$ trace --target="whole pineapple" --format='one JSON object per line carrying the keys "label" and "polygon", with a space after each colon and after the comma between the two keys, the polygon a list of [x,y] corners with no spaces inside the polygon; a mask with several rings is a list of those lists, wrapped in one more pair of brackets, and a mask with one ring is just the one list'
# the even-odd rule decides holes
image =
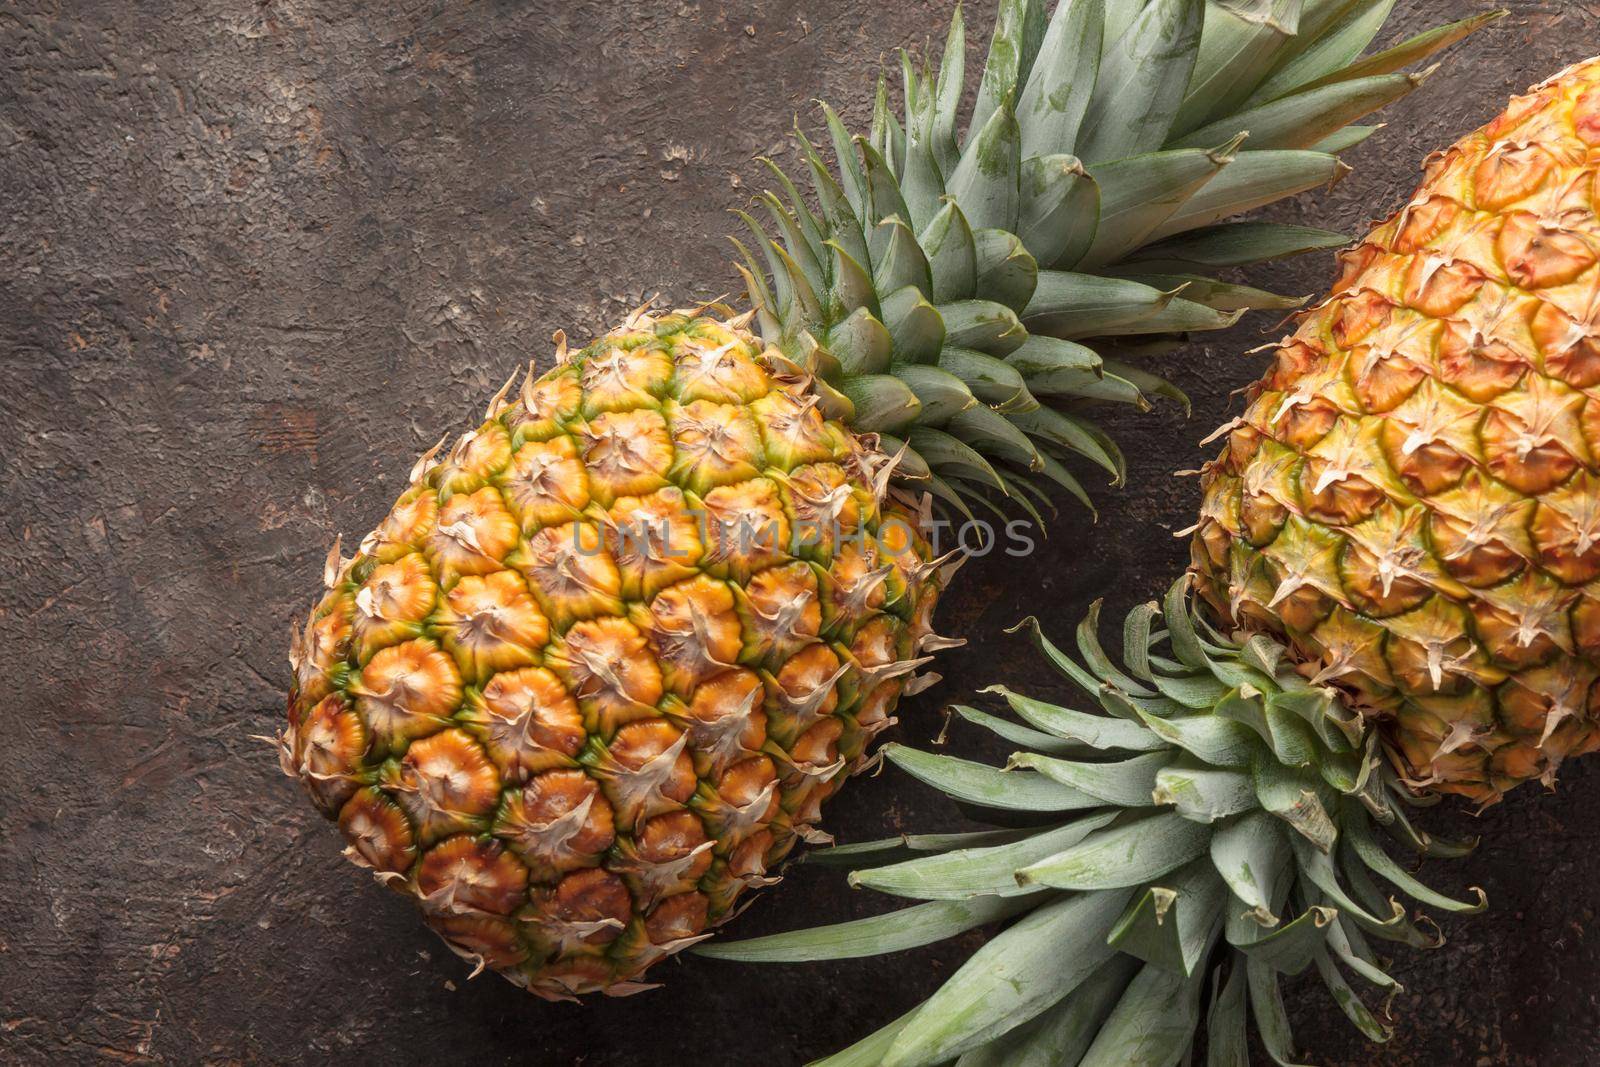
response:
{"label": "whole pineapple", "polygon": [[1064,462],[1083,457],[1122,478],[1118,448],[1084,413],[1090,401],[1135,403],[1176,389],[1121,359],[1170,348],[1187,332],[1227,327],[1249,308],[1289,308],[1299,301],[1209,278],[1211,271],[1339,243],[1319,230],[1222,220],[1340,176],[1338,155],[1372,131],[1345,124],[1414,89],[1422,78],[1396,71],[1471,31],[1477,19],[1357,62],[1377,24],[1349,1],[1064,0],[1049,18],[1038,0],[1004,0],[967,134],[957,135],[965,43],[958,11],[937,76],[904,61],[904,123],[890,113],[882,80],[869,137],[853,139],[826,108],[838,178],[801,136],[817,209],[774,167],[782,194],[759,199],[769,224],[745,215],[761,260],[740,245],[752,311],[716,307],[656,316],[645,310],[528,381],[437,461],[425,455],[401,498],[352,560],[329,556],[325,593],[297,640],[282,763],[344,832],[352,858],[413,899],[454,950],[545,997],[632,992],[651,963],[706,936],[818,821],[820,805],[854,768],[941,639],[928,621],[947,572],[922,534],[928,496],[970,518],[970,504],[1005,502],[1034,515],[1055,489],[1086,497]]}
{"label": "whole pineapple", "polygon": [[330,557],[329,587],[299,642],[284,761],[346,834],[352,858],[420,901],[429,923],[459,950],[548,996],[625,990],[652,962],[698,939],[816,823],[819,807],[882,728],[926,645],[939,576],[911,525],[879,508],[877,455],[821,413],[799,382],[762,366],[762,344],[735,322],[682,312],[657,318],[642,312],[541,379],[529,374],[515,402],[496,399],[484,424],[461,438],[443,461],[419,463],[409,488],[351,561]]}
{"label": "whole pineapple", "polygon": [[1381,732],[1415,786],[1491,802],[1530,777],[1552,781],[1563,759],[1600,747],[1600,337],[1600,224],[1595,217],[1600,158],[1600,60],[1590,60],[1537,87],[1487,126],[1429,160],[1423,185],[1405,207],[1343,256],[1344,272],[1331,295],[1281,346],[1217,461],[1209,465],[1193,557],[1201,591],[1226,618],[1283,636],[1318,681],[1338,686],[1364,715],[1382,720]]}

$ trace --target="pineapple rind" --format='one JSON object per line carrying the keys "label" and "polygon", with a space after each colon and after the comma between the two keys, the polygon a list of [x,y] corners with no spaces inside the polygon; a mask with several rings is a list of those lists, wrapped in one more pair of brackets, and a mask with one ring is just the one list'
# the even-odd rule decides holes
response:
{"label": "pineapple rind", "polygon": [[1428,160],[1425,180],[1408,204],[1343,255],[1344,272],[1330,296],[1278,347],[1275,366],[1249,393],[1249,406],[1204,477],[1206,495],[1192,553],[1202,591],[1216,608],[1243,625],[1285,636],[1316,680],[1340,687],[1352,704],[1380,722],[1384,740],[1414,788],[1461,794],[1487,805],[1530,778],[1552,783],[1562,761],[1600,747],[1600,279],[1600,229],[1594,206],[1600,171],[1600,61],[1591,59],[1535,88],[1485,127]]}
{"label": "pineapple rind", "polygon": [[347,856],[417,902],[429,923],[457,953],[549,999],[635,991],[650,964],[704,938],[801,838],[816,838],[820,806],[865,759],[870,738],[891,724],[895,703],[923,662],[942,570],[903,504],[883,494],[889,458],[818,411],[818,397],[740,323],[689,311],[656,316],[641,310],[616,330],[526,382],[511,402],[497,395],[483,424],[417,464],[406,492],[353,558],[330,555],[324,595],[297,636],[282,763],[347,837]]}

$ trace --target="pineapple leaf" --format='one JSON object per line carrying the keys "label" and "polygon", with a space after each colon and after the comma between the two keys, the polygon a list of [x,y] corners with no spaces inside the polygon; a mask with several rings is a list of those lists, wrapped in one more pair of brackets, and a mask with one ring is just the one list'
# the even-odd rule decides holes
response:
{"label": "pineapple leaf", "polygon": [[844,374],[848,377],[864,375],[880,375],[889,369],[894,347],[893,340],[886,327],[865,307],[860,307],[828,332],[828,349],[838,361]]}
{"label": "pineapple leaf", "polygon": [[1027,340],[1027,334],[1016,313],[1011,308],[993,301],[973,299],[940,305],[938,310],[945,323],[947,344],[982,350],[1000,356],[1006,355],[1020,347]]}
{"label": "pineapple leaf", "polygon": [[1316,953],[1322,949],[1337,917],[1337,911],[1315,905],[1289,923],[1249,940],[1233,941],[1233,945],[1252,959],[1286,975],[1297,975],[1311,964]]}
{"label": "pineapple leaf", "polygon": [[1162,884],[1149,886],[1129,907],[1108,934],[1108,941],[1124,952],[1179,976],[1195,975],[1216,934],[1216,920],[1227,888],[1203,857],[1162,880]]}
{"label": "pineapple leaf", "polygon": [[1097,813],[1010,843],[922,857],[891,865],[853,872],[848,880],[852,886],[863,886],[896,896],[920,899],[964,899],[980,896],[1014,897],[1038,892],[1038,888],[1019,886],[1014,874],[1018,870],[1075,845],[1112,822],[1116,813]]}
{"label": "pineapple leaf", "polygon": [[1154,788],[1154,799],[1157,804],[1171,804],[1178,813],[1194,822],[1213,823],[1254,809],[1257,804],[1249,775],[1237,771],[1207,766],[1197,761],[1183,759],[1163,769],[1157,777]]}
{"label": "pineapple leaf", "polygon": [[859,260],[833,239],[825,243],[830,256],[832,283],[827,294],[837,310],[829,319],[836,321],[862,308],[876,316],[880,312],[876,287]]}
{"label": "pineapple leaf", "polygon": [[1383,26],[1394,6],[1394,0],[1358,0],[1340,19],[1272,73],[1243,104],[1245,108],[1278,99],[1349,65],[1360,56]]}
{"label": "pineapple leaf", "polygon": [[834,150],[837,165],[841,174],[843,190],[856,219],[866,218],[869,204],[869,193],[866,178],[855,152],[851,136],[834,110],[825,102],[819,102]]}
{"label": "pineapple leaf", "polygon": [[1292,41],[1298,30],[1302,0],[1246,0],[1236,3],[1214,3],[1210,5],[1194,72],[1184,101],[1173,123],[1173,135],[1180,136],[1233,111],[1253,92],[1278,55]]}
{"label": "pineapple leaf", "polygon": [[1362,906],[1340,883],[1332,860],[1299,837],[1291,835],[1291,847],[1295,850],[1297,863],[1306,879],[1326,896],[1340,911],[1351,919],[1364,931],[1387,940],[1402,942],[1417,947],[1428,947],[1432,942],[1407,920],[1405,910],[1395,901],[1389,900],[1389,916],[1382,918]]}
{"label": "pineapple leaf", "polygon": [[1421,903],[1453,913],[1474,914],[1484,911],[1488,907],[1487,895],[1481,888],[1473,887],[1477,900],[1469,902],[1457,901],[1427,887],[1399,866],[1382,848],[1365,823],[1356,823],[1347,829],[1347,840],[1354,852],[1371,871],[1383,878],[1396,888]]}
{"label": "pineapple leaf", "polygon": [[1040,272],[1038,288],[1022,316],[1030,329],[1044,331],[1065,339],[1100,336],[1120,327],[1131,327],[1165,308],[1176,295],[1124,280],[1092,274],[1046,270]]}
{"label": "pineapple leaf", "polygon": [[1260,744],[1248,729],[1230,721],[1209,715],[1194,715],[1166,718],[1142,712],[1141,717],[1150,730],[1168,743],[1183,749],[1206,763],[1225,768],[1248,767]]}
{"label": "pineapple leaf", "polygon": [[1032,772],[1004,772],[980,763],[927,753],[899,744],[889,744],[882,749],[886,758],[918,779],[956,799],[983,807],[1040,812],[1085,810],[1099,805],[1097,800]]}
{"label": "pineapple leaf", "polygon": [[832,925],[737,941],[714,941],[692,948],[693,953],[712,958],[749,962],[803,962],[857,958],[919,947],[951,937],[987,923],[1005,919],[1034,904],[1031,900],[988,896],[965,900],[936,900],[879,915]]}
{"label": "pineapple leaf", "polygon": [[1334,999],[1352,1022],[1369,1040],[1380,1043],[1388,1042],[1394,1034],[1392,1028],[1380,1022],[1371,1012],[1339,972],[1333,961],[1324,950],[1316,955],[1315,960],[1318,970]]}
{"label": "pineapple leaf", "polygon": [[938,312],[922,292],[913,286],[907,286],[890,293],[882,302],[882,319],[893,340],[897,363],[917,364],[933,361],[944,345],[946,334],[945,325]]}
{"label": "pineapple leaf", "polygon": [[1381,129],[1383,125],[1350,125],[1309,146],[1310,150],[1336,155],[1340,155],[1362,144]]}
{"label": "pineapple leaf", "polygon": [[1124,660],[1133,675],[1150,682],[1153,676],[1149,655],[1149,650],[1152,643],[1152,623],[1159,613],[1159,606],[1152,602],[1135,607],[1125,618],[1123,636]]}
{"label": "pineapple leaf", "polygon": [[1012,842],[1026,834],[1015,830],[991,830],[949,834],[903,835],[890,838],[808,850],[799,860],[809,865],[849,868],[853,870],[897,862],[905,859],[964,848],[975,848]]}
{"label": "pineapple leaf", "polygon": [[969,122],[969,144],[1003,102],[1014,100],[1025,83],[1041,44],[1046,24],[1042,0],[999,0],[995,27],[979,90]]}
{"label": "pineapple leaf", "polygon": [[1204,980],[1204,971],[1188,977],[1177,975],[1153,963],[1143,968],[1126,990],[1078,1067],[1160,1067],[1180,1059],[1193,1042],[1193,1034],[1199,1018],[1199,1000]]}
{"label": "pineapple leaf", "polygon": [[1119,954],[1108,961],[1061,1001],[1035,1018],[993,1041],[965,1053],[955,1067],[1058,1067],[1062,1064],[1077,1064],[1126,989],[1138,967],[1131,957]]}
{"label": "pineapple leaf", "polygon": [[1261,925],[1272,926],[1279,921],[1273,910],[1276,899],[1286,894],[1288,886],[1285,880],[1293,861],[1293,855],[1279,821],[1268,812],[1257,810],[1225,824],[1214,834],[1210,847],[1211,861],[1237,899],[1250,909],[1252,918]]}
{"label": "pineapple leaf", "polygon": [[892,293],[913,286],[919,296],[931,290],[932,284],[931,268],[921,247],[905,222],[900,217],[889,217],[880,222],[874,230],[872,256],[874,264],[874,283],[880,293]]}
{"label": "pineapple leaf", "polygon": [[1120,454],[1109,451],[1105,446],[1108,442],[1100,440],[1080,421],[1046,406],[1039,409],[1014,416],[1012,420],[1017,427],[1035,438],[1051,443],[1064,450],[1083,456],[1104,469],[1118,482],[1125,477],[1125,465]]}
{"label": "pineapple leaf", "polygon": [[1172,761],[1173,755],[1170,750],[1137,756],[1121,762],[1075,762],[1030,752],[1022,752],[1012,755],[1006,769],[1021,768],[1037,771],[1046,777],[1096,798],[1104,803],[1130,809],[1154,806],[1157,802],[1153,798],[1158,774]]}
{"label": "pineapple leaf", "polygon": [[1104,50],[1093,94],[1073,151],[1087,163],[1121,159],[1158,150],[1166,141],[1194,70],[1204,16],[1205,0],[1149,0],[1124,33]]}
{"label": "pineapple leaf", "polygon": [[1293,1044],[1292,1031],[1282,999],[1278,973],[1263,962],[1250,960],[1238,953],[1235,957],[1235,966],[1245,966],[1252,1010],[1262,1045],[1274,1063],[1282,1067],[1311,1067],[1293,1059],[1292,1048]]}
{"label": "pineapple leaf", "polygon": [[966,63],[965,48],[965,28],[962,9],[959,2],[952,15],[934,91],[932,131],[932,145],[941,173],[949,175],[956,164],[958,153],[955,129],[962,96]]}
{"label": "pineapple leaf", "polygon": [[[912,393],[920,404],[918,424],[908,436],[920,451],[924,443],[940,439],[929,435],[917,435],[916,430],[944,425],[957,414],[974,406],[978,402],[966,384],[953,374],[936,366],[919,364],[910,366],[895,366],[894,374]],[[922,453],[937,469],[944,461],[934,455]]]}
{"label": "pineapple leaf", "polygon": [[960,515],[968,521],[976,521],[964,496],[943,479],[936,475],[930,475],[923,485],[935,498],[949,505]]}
{"label": "pineapple leaf", "polygon": [[852,424],[862,432],[893,432],[902,431],[914,423],[922,405],[913,391],[899,377],[881,374],[850,377],[841,384],[840,390],[853,406]]}
{"label": "pineapple leaf", "polygon": [[1039,473],[1045,478],[1066,491],[1081,502],[1090,512],[1091,520],[1097,521],[1098,515],[1087,492],[1082,487],[1080,482],[1057,460],[1046,451],[1039,451],[1036,455]]}
{"label": "pineapple leaf", "polygon": [[1095,243],[1077,264],[1080,269],[1108,264],[1142,245],[1154,230],[1177,212],[1188,200],[1236,158],[1236,151],[1245,138],[1241,135],[1214,150],[1188,149],[1154,152],[1092,167],[1091,173],[1102,190],[1100,217]]}
{"label": "pineapple leaf", "polygon": [[1091,976],[1112,954],[1101,933],[1122,909],[1128,891],[1074,894],[1039,908],[985,944],[928,1000],[895,1039],[881,1067],[928,1067],[951,1059],[1042,1013]]}
{"label": "pineapple leaf", "polygon": [[1338,82],[1395,72],[1429,57],[1509,14],[1508,10],[1500,9],[1479,14],[1448,25],[1431,29],[1406,40],[1399,44],[1326,75],[1301,87],[1302,91]]}
{"label": "pineapple leaf", "polygon": [[1041,729],[1067,740],[1081,743],[1099,750],[1143,752],[1155,751],[1165,746],[1165,742],[1137,723],[1083,713],[1032,699],[999,685],[985,691],[997,693],[1005,698],[1012,710],[1025,720]]}
{"label": "pineapple leaf", "polygon": [[1280,295],[1247,286],[1215,281],[1202,275],[1141,273],[1133,270],[1118,270],[1117,276],[1165,290],[1182,288],[1185,299],[1202,304],[1214,310],[1224,312],[1258,310],[1292,310],[1307,303],[1307,298]]}
{"label": "pineapple leaf", "polygon": [[1022,208],[1018,226],[1019,236],[1041,266],[1067,269],[1076,266],[1092,246],[1098,231],[1101,191],[1098,184],[1077,158],[1069,154],[1027,158],[1021,169]]}
{"label": "pineapple leaf", "polygon": [[1058,2],[1047,28],[1034,66],[1026,81],[1017,108],[1021,137],[1021,155],[1025,160],[1073,151],[1098,78],[1105,20],[1105,0],[1069,0]]}
{"label": "pineapple leaf", "polygon": [[881,1067],[885,1055],[896,1039],[919,1012],[919,1006],[847,1048],[822,1060],[816,1061],[809,1067]]}
{"label": "pineapple leaf", "polygon": [[974,233],[977,270],[975,292],[978,297],[1002,304],[1019,313],[1025,308],[1037,285],[1038,264],[1017,235],[1006,230],[986,229]]}
{"label": "pineapple leaf", "polygon": [[937,212],[944,189],[943,179],[931,145],[931,101],[926,106],[922,103],[918,79],[908,54],[901,53],[902,69],[906,86],[907,114],[904,155],[899,175],[901,192],[910,212],[910,221],[914,229],[920,231],[930,223]]}
{"label": "pineapple leaf", "polygon": [[1038,407],[1037,401],[1032,398],[1020,373],[1006,362],[976,350],[948,344],[940,353],[938,366],[959,378],[978,400],[1004,412],[1032,411]]}
{"label": "pineapple leaf", "polygon": [[947,422],[945,428],[951,434],[987,455],[991,455],[1026,470],[1044,470],[1044,464],[1037,449],[1024,433],[1005,417],[984,406],[975,405],[958,413]]}
{"label": "pineapple leaf", "polygon": [[1393,978],[1378,967],[1370,948],[1355,926],[1340,919],[1329,926],[1327,932],[1327,943],[1340,961],[1371,984],[1391,995],[1402,991],[1403,987]]}
{"label": "pineapple leaf", "polygon": [[1173,813],[1153,814],[1129,823],[1098,832],[1080,844],[1016,872],[1018,883],[1076,890],[1099,890],[1135,886],[1178,869],[1205,852],[1210,836],[1209,830]]}
{"label": "pineapple leaf", "polygon": [[928,295],[936,302],[959,299],[972,293],[977,278],[977,255],[973,231],[962,209],[952,200],[945,203],[938,213],[919,234],[919,243],[925,252],[933,277],[933,286]]}
{"label": "pineapple leaf", "polygon": [[[769,191],[758,198],[783,236],[784,245],[793,259],[800,265],[808,283],[817,291],[827,289],[827,281],[820,259],[821,247],[813,244],[800,228],[796,219],[777,197]],[[763,233],[757,240],[765,240]]]}
{"label": "pineapple leaf", "polygon": [[1003,103],[991,115],[984,126],[962,155],[948,181],[948,193],[953,201],[962,205],[975,229],[993,228],[1009,230],[1016,228],[1019,208],[1021,155],[1020,133],[1010,105]]}
{"label": "pineapple leaf", "polygon": [[[1118,378],[1128,382],[1145,397],[1156,396],[1173,401],[1181,407],[1185,416],[1191,412],[1191,403],[1188,396],[1169,380],[1139,368],[1113,360],[1104,360],[1103,365],[1106,376]],[[1174,305],[1180,312],[1186,304],[1195,307],[1207,307],[1190,301],[1181,301]],[[1217,313],[1226,316],[1238,317],[1233,313]]]}
{"label": "pineapple leaf", "polygon": [[1065,756],[1085,754],[1093,750],[1084,745],[1057,737],[965,705],[955,705],[947,709],[948,713],[988,730],[1007,741],[1023,746],[1030,750],[1053,755]]}
{"label": "pineapple leaf", "polygon": [[1350,242],[1345,235],[1313,228],[1262,222],[1237,222],[1209,226],[1189,231],[1146,246],[1124,260],[1129,264],[1138,264],[1140,269],[1213,270],[1271,261],[1313,251],[1341,248]]}
{"label": "pineapple leaf", "polygon": [[1203,127],[1179,139],[1173,147],[1199,147],[1220,142],[1244,130],[1250,133],[1250,150],[1306,148],[1336,133],[1341,127],[1412,92],[1422,84],[1427,75],[1395,73],[1335,83],[1265,103]]}
{"label": "pineapple leaf", "polygon": [[1220,967],[1213,979],[1213,991],[1208,1009],[1206,1026],[1208,1038],[1206,1067],[1249,1067],[1249,1053],[1246,1012],[1246,983],[1243,969],[1236,967],[1229,967],[1225,981],[1221,977]]}
{"label": "pineapple leaf", "polygon": [[941,471],[955,467],[977,472],[994,487],[1000,488],[1000,477],[986,458],[960,440],[930,426],[920,426],[913,429],[908,438],[917,450],[935,470]]}
{"label": "pineapple leaf", "polygon": [[857,143],[864,164],[869,202],[868,221],[875,225],[889,218],[899,219],[909,230],[910,211],[906,204],[892,168],[878,147],[858,138]]}
{"label": "pineapple leaf", "polygon": [[1337,181],[1348,169],[1336,157],[1323,153],[1299,150],[1246,152],[1151,233],[1152,240],[1158,240],[1215,223],[1294,193]]}

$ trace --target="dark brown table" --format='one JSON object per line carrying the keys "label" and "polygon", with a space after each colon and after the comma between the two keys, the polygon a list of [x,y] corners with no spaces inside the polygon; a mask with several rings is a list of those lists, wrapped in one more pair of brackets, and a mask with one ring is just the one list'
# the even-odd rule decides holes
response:
{"label": "dark brown table", "polygon": [[[967,956],[978,937],[888,959],[767,970],[689,958],[657,969],[666,988],[629,1000],[549,1006],[490,976],[477,980],[395,899],[339,857],[340,842],[250,735],[275,731],[281,714],[287,627],[315,585],[332,535],[365,531],[386,508],[417,451],[472,417],[516,364],[548,355],[552,329],[582,337],[658,289],[681,301],[732,289],[725,211],[761,187],[760,153],[792,161],[784,131],[820,95],[864,123],[878,54],[942,35],[948,0],[615,2],[256,0],[26,0],[0,8],[0,635],[0,1062],[495,1064],[791,1064],[838,1047],[907,1009]],[[1487,887],[1490,916],[1446,922],[1449,946],[1399,964],[1398,1036],[1386,1050],[1360,1043],[1317,987],[1292,1000],[1301,1040],[1333,1064],[1600,1064],[1599,766],[1573,766],[1554,797],[1530,788],[1479,819],[1447,813],[1440,824],[1474,826],[1489,843],[1437,881]],[[999,556],[973,563],[941,609],[942,628],[974,642],[943,660],[947,683],[904,707],[901,738],[928,739],[943,702],[995,680],[1068,695],[1002,627],[1031,610],[1065,633],[1094,596],[1116,611],[1159,593],[1182,563],[1196,485],[1170,476],[1204,458],[1196,446],[1263,364],[1240,353],[1276,335],[1261,316],[1161,364],[1194,396],[1195,412],[1114,419],[1133,463],[1129,488],[1102,492],[1100,524],[1070,510],[1025,569]],[[1280,209],[1282,217],[1351,229],[1396,207],[1414,186],[1421,157],[1495,114],[1509,95],[1600,48],[1600,2],[1509,0],[1514,16],[1456,51],[1431,85],[1384,116],[1391,126],[1351,156],[1358,172],[1336,189]],[[831,806],[827,824],[844,841],[960,824],[954,809],[901,773],[859,781]],[[846,889],[838,872],[799,867],[736,925],[746,935],[872,913],[887,900]],[[1490,6],[1480,0],[1402,0],[1386,39]],[[1250,278],[1289,291],[1320,292],[1331,280],[1331,256],[1315,256]],[[991,12],[969,4],[976,58]]]}

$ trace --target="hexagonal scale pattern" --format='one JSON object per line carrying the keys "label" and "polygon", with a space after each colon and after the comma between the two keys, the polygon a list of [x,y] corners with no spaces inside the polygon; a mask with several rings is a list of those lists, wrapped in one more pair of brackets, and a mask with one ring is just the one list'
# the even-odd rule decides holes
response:
{"label": "hexagonal scale pattern", "polygon": [[494,399],[487,421],[459,439],[441,462],[425,455],[408,488],[353,559],[330,556],[325,593],[296,639],[283,762],[348,839],[347,855],[420,904],[428,923],[459,953],[548,998],[634,991],[649,965],[705,936],[817,823],[821,804],[863,760],[922,661],[941,575],[909,511],[885,499],[888,458],[819,411],[818,399],[789,363],[733,321],[694,312],[641,313],[577,354],[561,349],[556,369]]}
{"label": "hexagonal scale pattern", "polygon": [[1528,778],[1551,780],[1563,759],[1600,747],[1600,312],[1600,62],[1589,60],[1534,89],[1488,125],[1427,162],[1425,182],[1407,205],[1343,256],[1344,272],[1330,299],[1304,317],[1230,431],[1226,449],[1205,471],[1205,499],[1192,553],[1202,592],[1228,618],[1289,637],[1316,677],[1340,688],[1378,721],[1395,758],[1415,784],[1490,802]]}

